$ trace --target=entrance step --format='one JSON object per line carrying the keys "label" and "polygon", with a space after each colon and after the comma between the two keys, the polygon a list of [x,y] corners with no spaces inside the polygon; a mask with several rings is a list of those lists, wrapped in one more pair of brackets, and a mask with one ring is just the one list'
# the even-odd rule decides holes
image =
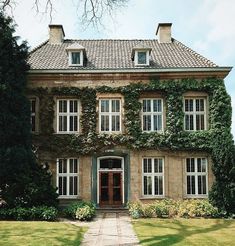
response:
{"label": "entrance step", "polygon": [[98,208],[96,209],[97,213],[124,213],[128,214],[128,209],[126,208],[109,208],[111,207],[107,208],[105,208],[101,207],[103,208]]}

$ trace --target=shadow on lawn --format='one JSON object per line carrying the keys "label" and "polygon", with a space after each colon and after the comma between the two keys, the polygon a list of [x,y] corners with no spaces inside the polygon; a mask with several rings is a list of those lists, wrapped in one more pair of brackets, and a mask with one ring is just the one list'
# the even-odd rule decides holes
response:
{"label": "shadow on lawn", "polygon": [[216,231],[222,228],[227,228],[233,222],[231,221],[227,221],[221,220],[217,221],[218,223],[210,227],[203,228],[199,228],[197,227],[193,230],[194,226],[186,225],[182,224],[179,220],[172,220],[171,225],[172,223],[172,226],[168,226],[162,225],[157,224],[156,226],[151,223],[140,222],[143,226],[154,227],[158,226],[162,228],[175,230],[178,232],[174,234],[168,234],[150,237],[150,238],[140,240],[141,245],[142,244],[146,244],[150,246],[158,246],[162,245],[167,246],[173,245],[182,241],[188,237],[189,237],[195,234],[201,234]]}

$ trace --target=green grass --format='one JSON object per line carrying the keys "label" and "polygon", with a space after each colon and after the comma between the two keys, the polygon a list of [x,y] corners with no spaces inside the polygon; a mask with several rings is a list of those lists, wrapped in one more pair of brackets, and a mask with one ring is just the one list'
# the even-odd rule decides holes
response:
{"label": "green grass", "polygon": [[0,221],[0,245],[8,246],[13,245],[21,246],[30,245],[36,246],[63,245],[80,245],[83,235],[87,229],[83,227],[78,227],[74,225],[68,223],[56,222],[24,222]]}
{"label": "green grass", "polygon": [[217,246],[223,245],[224,246],[235,246],[235,220],[213,219],[140,219],[138,220],[134,220],[133,223],[134,229],[142,245],[161,246],[159,245],[169,246],[167,245],[182,246],[205,246],[207,245],[212,246],[216,245]]}

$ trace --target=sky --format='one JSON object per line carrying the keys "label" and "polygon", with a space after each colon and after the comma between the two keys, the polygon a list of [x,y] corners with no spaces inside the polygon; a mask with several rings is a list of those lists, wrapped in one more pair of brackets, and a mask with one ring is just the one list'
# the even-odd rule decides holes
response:
{"label": "sky", "polygon": [[[16,34],[22,37],[23,40],[27,40],[32,49],[33,48],[48,39],[48,24],[62,24],[64,28],[66,38],[70,39],[74,38],[79,39],[108,39],[112,38],[117,39],[154,39],[158,23],[165,22],[172,22],[172,36],[202,55],[211,60],[220,66],[235,66],[235,48],[234,44],[235,36],[235,0],[150,0],[129,0],[127,6],[117,9],[113,16],[104,16],[103,25],[97,29],[92,26],[88,27],[82,25],[80,19],[82,8],[82,4],[77,4],[80,0],[51,0],[55,3],[54,7],[52,22],[48,15],[37,14],[33,6],[34,0],[19,0],[13,9],[14,17],[17,24]],[[232,132],[235,137],[235,67],[225,79],[226,88],[232,99],[233,112],[232,125]],[[42,7],[45,0],[40,0]]]}

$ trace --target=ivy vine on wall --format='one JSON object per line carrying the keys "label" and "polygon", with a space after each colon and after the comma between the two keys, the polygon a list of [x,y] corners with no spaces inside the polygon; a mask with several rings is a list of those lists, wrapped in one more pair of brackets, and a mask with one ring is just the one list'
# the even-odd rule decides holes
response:
{"label": "ivy vine on wall", "polygon": [[[56,156],[60,155],[69,156],[69,154],[87,155],[98,151],[106,147],[119,146],[124,146],[129,149],[157,149],[199,151],[206,151],[210,153],[213,161],[213,171],[217,181],[212,188],[212,193],[211,197],[217,197],[218,190],[222,191],[218,194],[223,197],[222,190],[227,182],[234,167],[234,148],[231,130],[231,97],[227,94],[223,80],[215,78],[210,78],[202,80],[189,79],[158,81],[154,80],[147,84],[131,84],[126,86],[114,87],[103,86],[94,88],[82,87],[84,88],[68,87],[42,88],[29,89],[28,93],[38,97],[40,102],[40,134],[33,137],[35,145],[38,145],[40,150],[52,153]],[[123,95],[124,99],[124,120],[125,132],[122,134],[102,134],[97,132],[97,121],[98,117],[96,110],[97,104],[96,93],[119,93]],[[55,134],[53,128],[55,101],[55,96],[72,96],[80,99],[82,107],[82,112],[80,120],[81,130],[81,134],[63,135]],[[209,97],[209,129],[204,131],[190,132],[183,131],[183,122],[184,118],[183,107],[183,93],[189,91],[195,91],[206,92]],[[139,101],[141,93],[152,92],[160,92],[164,95],[166,107],[166,127],[163,133],[151,132],[153,133],[145,133],[141,131],[141,122],[140,115],[141,105]],[[229,206],[221,203],[220,206],[224,207]],[[228,200],[225,204],[231,204]],[[235,198],[235,187],[233,195]]]}

